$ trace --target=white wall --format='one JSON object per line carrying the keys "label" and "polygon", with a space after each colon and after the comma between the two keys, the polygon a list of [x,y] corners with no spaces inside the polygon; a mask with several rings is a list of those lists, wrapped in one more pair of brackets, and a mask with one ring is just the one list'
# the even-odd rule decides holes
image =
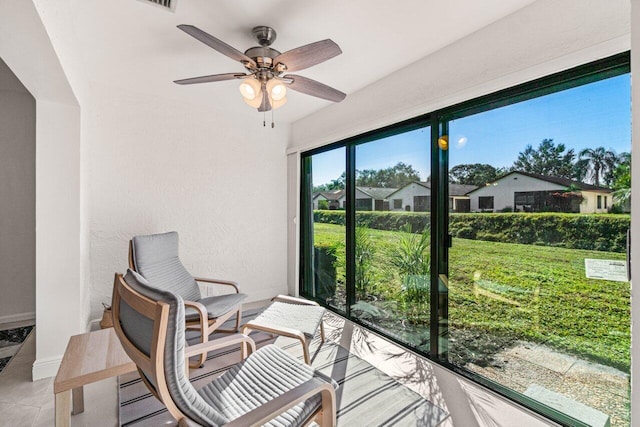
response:
{"label": "white wall", "polygon": [[285,127],[263,128],[261,114],[249,119],[226,116],[223,111],[213,111],[156,97],[132,93],[93,83],[83,113],[84,138],[90,146],[88,156],[91,201],[90,238],[91,268],[91,309],[93,318],[100,316],[101,302],[110,303],[114,273],[126,270],[128,242],[134,235],[156,233],[174,230],[179,232],[181,260],[194,275],[235,280],[252,301],[269,298],[287,291],[286,262],[286,165],[285,146],[289,132]]}
{"label": "white wall", "polygon": [[[592,192],[586,191],[581,192],[583,200],[580,206],[580,213],[607,213],[612,203],[612,197],[611,193]],[[598,208],[597,201],[598,196],[602,197],[601,198],[601,206],[602,207]]]}
{"label": "white wall", "polygon": [[350,93],[343,102],[328,107],[293,124],[290,151],[320,146],[460,102],[594,60],[627,50],[629,46],[629,0],[539,0],[534,3],[493,24],[478,31],[355,93]]}
{"label": "white wall", "polygon": [[471,211],[479,211],[479,197],[483,197],[494,196],[494,211],[499,211],[508,206],[514,209],[514,192],[547,191],[564,190],[566,187],[517,173],[505,176],[491,185],[479,188],[470,194],[471,206]]}
{"label": "white wall", "polygon": [[0,57],[0,128],[0,323],[35,318],[35,179],[36,101]]}
{"label": "white wall", "polygon": [[[421,185],[414,183],[412,183],[392,194],[389,196],[390,208],[393,210],[404,211],[406,206],[410,206],[410,210],[411,212],[415,211],[414,204],[414,196],[431,196],[431,190]],[[402,199],[402,209],[393,209],[393,199]]]}
{"label": "white wall", "polygon": [[36,360],[33,367],[33,378],[38,379],[55,374],[69,336],[84,331],[82,300],[87,293],[81,275],[87,260],[81,256],[80,187],[80,112],[76,100],[33,3],[26,1],[0,0],[0,55],[36,100],[36,327]]}

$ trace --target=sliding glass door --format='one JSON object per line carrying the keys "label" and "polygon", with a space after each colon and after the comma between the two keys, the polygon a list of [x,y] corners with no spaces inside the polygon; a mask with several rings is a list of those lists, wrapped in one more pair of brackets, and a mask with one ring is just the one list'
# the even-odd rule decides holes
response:
{"label": "sliding glass door", "polygon": [[358,136],[302,154],[301,255],[300,292],[356,322],[564,425],[581,425],[596,423],[629,426],[630,292],[625,254],[630,218],[630,91],[629,54],[621,54]]}
{"label": "sliding glass door", "polygon": [[471,212],[449,214],[449,231],[453,239],[449,255],[448,362],[503,388],[505,392],[546,405],[550,409],[588,423],[609,418],[612,425],[629,425],[630,312],[630,285],[626,272],[625,253],[630,207],[625,192],[630,187],[630,74],[624,74],[457,119],[448,122],[451,141],[449,178],[453,185],[469,185],[472,189],[466,192]]}

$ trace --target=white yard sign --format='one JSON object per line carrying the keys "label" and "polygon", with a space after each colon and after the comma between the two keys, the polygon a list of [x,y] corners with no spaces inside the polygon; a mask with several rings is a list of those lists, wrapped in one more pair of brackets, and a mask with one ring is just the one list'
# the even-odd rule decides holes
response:
{"label": "white yard sign", "polygon": [[625,282],[628,281],[627,276],[626,261],[615,260],[593,259],[585,259],[585,269],[587,278],[608,280],[615,281],[621,281]]}

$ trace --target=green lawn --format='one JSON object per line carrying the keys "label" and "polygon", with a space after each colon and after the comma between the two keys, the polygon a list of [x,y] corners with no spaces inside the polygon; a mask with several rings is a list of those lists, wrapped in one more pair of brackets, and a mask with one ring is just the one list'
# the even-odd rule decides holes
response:
{"label": "green lawn", "polygon": [[[616,253],[458,239],[454,239],[450,252],[449,303],[449,322],[452,338],[456,335],[469,337],[483,336],[485,340],[506,343],[518,339],[546,343],[550,346],[625,370],[630,368],[630,288],[628,283],[585,279],[584,258],[624,259],[624,254]],[[428,314],[406,313],[407,308],[393,302],[401,300],[402,290],[400,276],[390,261],[390,254],[394,252],[404,233],[370,229],[369,236],[375,247],[374,260],[371,266],[372,284],[368,290],[381,305],[391,309],[396,317],[411,318],[413,323],[428,322]],[[339,246],[344,243],[344,226],[315,223],[315,246]],[[337,281],[344,281],[343,263],[337,262]]]}

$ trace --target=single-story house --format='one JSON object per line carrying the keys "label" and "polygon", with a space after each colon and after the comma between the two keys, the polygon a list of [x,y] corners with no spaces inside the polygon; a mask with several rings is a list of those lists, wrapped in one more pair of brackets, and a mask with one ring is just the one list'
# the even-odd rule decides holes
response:
{"label": "single-story house", "polygon": [[327,201],[327,207],[331,210],[338,209],[342,207],[342,200],[344,200],[345,190],[333,190],[331,191],[319,192],[313,195],[313,209],[315,210],[320,209],[320,201]]}
{"label": "single-story house", "polygon": [[535,212],[546,211],[584,213],[606,213],[612,204],[612,190],[605,188],[572,180],[566,178],[514,171],[502,176],[496,180],[469,192],[471,207],[471,211],[478,212],[491,212],[510,211]]}
{"label": "single-story house", "polygon": [[[416,181],[407,184],[388,196],[391,202],[390,209],[396,211],[402,210],[407,211],[425,212],[430,210],[431,202],[431,184],[428,180],[424,182]],[[453,184],[449,184],[449,209],[453,212],[470,212],[470,202],[467,193],[477,188],[472,185]]]}
{"label": "single-story house", "polygon": [[394,188],[361,187],[356,187],[356,210],[365,211],[386,211],[390,210],[389,195],[393,193],[398,189]]}

